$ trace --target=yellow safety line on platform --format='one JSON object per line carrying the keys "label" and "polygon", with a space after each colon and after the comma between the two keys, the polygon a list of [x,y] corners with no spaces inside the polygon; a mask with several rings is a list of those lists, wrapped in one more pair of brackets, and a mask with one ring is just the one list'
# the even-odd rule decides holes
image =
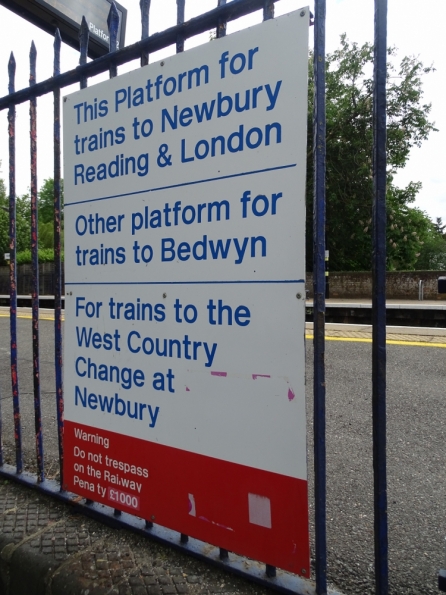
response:
{"label": "yellow safety line on platform", "polygon": [[[417,341],[386,340],[386,344],[397,345],[414,346],[435,347],[446,348],[446,343],[425,342]],[[372,343],[372,339],[367,338],[347,337],[334,337],[326,336],[324,340],[329,341],[354,342]],[[306,339],[312,339],[315,337],[312,335],[306,335]]]}
{"label": "yellow safety line on platform", "polygon": [[[386,344],[394,345],[417,346],[446,348],[446,342],[442,343],[414,341],[387,340]],[[372,343],[372,339],[367,338],[349,337],[334,337],[326,336],[324,340],[328,341],[355,342]],[[17,318],[31,320],[32,316],[28,314],[17,314]],[[44,316],[40,315],[38,319],[43,320],[54,321],[54,316]],[[0,317],[9,317],[9,313],[0,312]],[[305,339],[313,339],[315,336],[306,334]],[[65,320],[63,316],[61,320]]]}
{"label": "yellow safety line on platform", "polygon": [[[32,320],[32,315],[28,314],[17,314],[17,318],[22,319],[27,319]],[[54,321],[54,316],[47,316],[40,314],[38,319],[43,320]],[[0,317],[5,317],[9,318],[9,313],[6,313],[0,312]]]}

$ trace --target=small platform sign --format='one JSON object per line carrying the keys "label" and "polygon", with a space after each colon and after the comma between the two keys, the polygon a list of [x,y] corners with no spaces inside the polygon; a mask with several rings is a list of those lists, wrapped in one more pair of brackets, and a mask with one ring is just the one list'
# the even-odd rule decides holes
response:
{"label": "small platform sign", "polygon": [[66,312],[64,370],[65,402],[65,489],[239,554],[309,577],[309,554],[304,373],[305,277],[305,194],[309,9],[305,8],[67,96],[64,102],[64,139]]}
{"label": "small platform sign", "polygon": [[[110,45],[107,21],[111,6],[112,0],[0,0],[0,4],[52,35],[59,29],[63,41],[69,44],[77,50],[79,49],[79,33],[83,17],[85,17],[89,32],[88,56],[92,58],[96,58],[108,53]],[[120,18],[120,22],[117,34],[118,49],[124,47],[127,14],[127,10],[119,3],[115,2]]]}

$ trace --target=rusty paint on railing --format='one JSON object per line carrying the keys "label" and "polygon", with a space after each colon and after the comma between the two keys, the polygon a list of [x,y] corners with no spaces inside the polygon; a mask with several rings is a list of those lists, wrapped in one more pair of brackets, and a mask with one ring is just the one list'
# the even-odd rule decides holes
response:
{"label": "rusty paint on railing", "polygon": [[[63,447],[64,413],[63,385],[62,370],[62,277],[61,254],[61,158],[60,135],[60,89],[56,88],[53,93],[54,107],[54,194],[54,268],[55,282],[54,325],[55,347],[55,378],[59,456],[60,482],[61,487],[63,483],[63,473],[64,451]],[[55,33],[54,46],[54,56],[53,75],[57,77],[60,73],[60,60],[61,38],[58,28]]]}
{"label": "rusty paint on railing", "polygon": [[[41,407],[40,379],[39,344],[39,274],[38,251],[38,200],[37,177],[37,134],[36,130],[37,120],[37,101],[34,97],[30,102],[30,151],[31,183],[30,187],[31,195],[31,245],[32,267],[32,348],[34,403],[35,429],[35,438],[38,481],[42,482],[44,478],[43,443]],[[34,42],[32,42],[30,52],[30,71],[29,86],[36,85],[36,64],[37,52]]]}
{"label": "rusty paint on railing", "polygon": [[[226,36],[226,28],[227,24],[225,20],[219,18],[216,30],[216,36],[217,38],[221,38]],[[218,7],[225,5],[227,0],[218,0]]]}
{"label": "rusty paint on railing", "polygon": [[[79,34],[80,53],[79,60],[79,66],[85,66],[87,63],[87,59],[89,39],[89,30],[88,25],[84,16],[83,15]],[[88,76],[82,75],[79,80],[81,89],[87,88],[88,82]]]}
{"label": "rusty paint on railing", "polygon": [[[15,106],[10,103],[8,114],[9,154],[9,215],[10,219],[9,226],[10,250],[10,337],[11,359],[11,374],[13,405],[15,450],[16,454],[16,471],[18,475],[23,471],[22,455],[22,447],[21,424],[18,378],[17,329],[17,280],[16,257],[16,212],[15,179]],[[8,89],[10,95],[15,93],[15,75],[16,65],[13,53],[11,53],[8,65],[9,84]]]}
{"label": "rusty paint on railing", "polygon": [[[149,17],[151,0],[140,0],[141,24],[141,41],[149,37]],[[141,66],[148,65],[149,61],[149,53],[144,50],[141,53]]]}
{"label": "rusty paint on railing", "polygon": [[[182,28],[184,24],[185,18],[185,0],[177,0],[177,26]],[[181,28],[177,35],[176,46],[176,53],[180,53],[184,51],[184,43],[185,39],[182,33]]]}
{"label": "rusty paint on railing", "polygon": [[[109,53],[115,53],[118,48],[118,33],[120,20],[120,16],[115,3],[114,0],[112,1],[107,21],[109,32]],[[110,62],[109,73],[110,78],[113,78],[117,76],[117,67],[115,62]]]}

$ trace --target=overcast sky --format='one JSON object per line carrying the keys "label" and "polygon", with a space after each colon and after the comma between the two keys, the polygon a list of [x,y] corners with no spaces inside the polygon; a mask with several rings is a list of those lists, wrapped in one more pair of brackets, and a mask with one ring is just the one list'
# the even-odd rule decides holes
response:
{"label": "overcast sky", "polygon": [[[402,187],[412,181],[421,181],[423,186],[415,205],[427,212],[431,218],[440,217],[446,222],[446,168],[445,164],[446,126],[446,111],[444,107],[444,93],[446,89],[446,55],[444,27],[446,20],[446,0],[432,0],[426,5],[414,0],[388,0],[388,43],[399,48],[398,56],[417,55],[425,65],[434,64],[437,71],[426,76],[423,85],[425,93],[424,101],[432,104],[431,117],[439,131],[432,134],[420,149],[413,148],[408,166],[396,177],[396,183]],[[7,67],[10,51],[14,52],[17,64],[16,90],[28,85],[28,55],[32,38],[37,46],[37,79],[40,81],[52,76],[52,37],[0,6],[0,21],[2,25],[2,34],[0,42],[0,67],[3,73],[0,77],[0,97],[7,93]],[[373,40],[373,0],[327,0],[327,52],[333,51],[337,47],[341,33],[346,32],[349,39],[361,43]],[[52,96],[38,99],[38,179],[40,185],[45,178],[52,177]],[[28,104],[17,108],[17,194],[25,193],[30,185]],[[151,0],[150,34],[175,24],[176,16],[176,0]],[[139,0],[120,0],[128,11],[126,44],[130,44],[140,39]],[[8,164],[7,139],[7,115],[4,110],[0,115],[0,144],[1,176],[7,181]],[[186,0],[186,19],[216,7],[217,0]],[[78,53],[63,43],[62,54],[62,71],[73,68],[77,65]],[[276,16],[299,8],[306,4],[296,0],[280,0],[276,5]],[[228,32],[261,22],[261,12],[229,24]],[[186,43],[186,47],[207,42],[209,37],[205,34]],[[151,62],[175,52],[172,46],[151,57]],[[61,93],[68,94],[71,89],[65,89]],[[120,73],[128,68],[120,67]],[[314,10],[312,1],[309,7]]]}

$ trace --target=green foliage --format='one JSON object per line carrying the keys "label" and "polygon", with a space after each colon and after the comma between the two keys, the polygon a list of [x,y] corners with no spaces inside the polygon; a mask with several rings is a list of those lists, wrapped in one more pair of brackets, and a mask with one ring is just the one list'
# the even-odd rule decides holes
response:
{"label": "green foliage", "polygon": [[[30,208],[29,197],[26,195],[16,199],[16,251],[25,250],[30,244],[31,231],[30,222]],[[0,263],[6,264],[3,257],[4,253],[10,253],[9,228],[9,201],[6,197],[4,190],[4,183],[0,179]]]}
{"label": "green foliage", "polygon": [[[339,50],[327,56],[326,87],[327,134],[326,143],[327,164],[326,189],[327,234],[331,270],[370,270],[372,245],[371,239],[373,187],[372,157],[373,143],[373,46],[367,43],[362,46],[350,43],[343,34]],[[389,270],[414,269],[423,240],[433,225],[425,214],[408,206],[413,201],[421,186],[415,182],[402,189],[393,186],[393,174],[407,163],[411,147],[420,145],[435,128],[428,118],[431,106],[422,103],[422,77],[433,69],[425,66],[415,57],[404,57],[398,68],[392,65],[396,52],[391,47],[388,51],[389,59],[387,85],[387,144],[388,174],[387,187],[388,215],[388,266]],[[312,224],[313,202],[312,122],[313,106],[312,55],[309,64],[310,72],[307,171],[307,270],[312,270]]]}
{"label": "green foliage", "polygon": [[[54,249],[54,180],[50,178],[45,180],[38,194],[39,241],[39,249]],[[61,240],[63,243],[63,209],[64,203],[63,180],[61,180],[60,187],[61,217],[62,224],[61,225]]]}
{"label": "green foliage", "polygon": [[39,222],[38,233],[38,239],[39,249],[54,249],[54,226],[53,222]]}
{"label": "green foliage", "polygon": [[5,262],[3,257],[4,253],[9,252],[9,206],[6,194],[5,186],[4,181],[0,179],[0,262],[3,263]]}
{"label": "green foliage", "polygon": [[[54,259],[53,251],[54,245],[54,225],[53,221],[54,205],[54,183],[52,179],[46,179],[43,184],[38,194],[38,224],[39,258],[40,262],[48,262]],[[17,257],[21,253],[22,264],[30,262],[31,224],[31,203],[29,194],[16,198],[16,243]],[[0,264],[6,264],[3,258],[3,253],[10,252],[9,239],[9,200],[6,196],[4,181],[0,179]],[[61,212],[63,208],[63,181],[61,181]],[[63,228],[62,231],[62,242],[63,240]]]}
{"label": "green foliage", "polygon": [[[38,254],[39,263],[45,263],[54,261],[54,249],[40,249],[39,247]],[[16,255],[17,261],[17,265],[28,264],[32,264],[32,257],[30,248],[16,253],[18,254]],[[61,260],[64,261],[64,255],[61,251]]]}
{"label": "green foliage", "polygon": [[439,233],[434,223],[434,228],[427,236],[424,241],[417,259],[416,268],[418,270],[427,270],[446,271],[446,236]]}
{"label": "green foliage", "polygon": [[[50,178],[44,181],[38,193],[38,211],[39,223],[53,223],[54,215],[54,180]],[[64,199],[63,184],[63,180],[61,180],[60,191],[61,211],[63,211]]]}
{"label": "green foliage", "polygon": [[7,213],[0,209],[0,263],[5,264],[4,257],[3,259],[4,253],[8,253],[10,249],[9,246],[9,218]]}
{"label": "green foliage", "polygon": [[437,217],[435,222],[434,225],[436,231],[440,234],[444,236],[446,236],[446,231],[445,233],[446,228],[446,224],[443,224],[442,218],[441,217]]}

